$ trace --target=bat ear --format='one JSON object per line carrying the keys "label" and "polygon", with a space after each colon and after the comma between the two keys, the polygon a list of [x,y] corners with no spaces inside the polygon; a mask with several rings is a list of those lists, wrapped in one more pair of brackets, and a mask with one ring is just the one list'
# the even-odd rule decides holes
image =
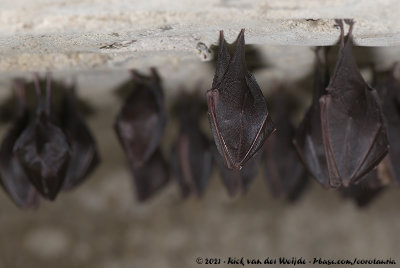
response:
{"label": "bat ear", "polygon": [[223,77],[228,67],[230,59],[230,56],[227,49],[227,46],[222,29],[220,32],[219,48],[217,61],[216,72],[213,80],[213,84],[212,87],[215,88],[222,81],[222,77]]}
{"label": "bat ear", "polygon": [[237,78],[245,76],[247,74],[247,70],[245,62],[245,48],[244,29],[242,29],[237,39],[236,44],[236,49],[234,54],[229,65],[227,72],[227,77],[231,79],[237,80]]}

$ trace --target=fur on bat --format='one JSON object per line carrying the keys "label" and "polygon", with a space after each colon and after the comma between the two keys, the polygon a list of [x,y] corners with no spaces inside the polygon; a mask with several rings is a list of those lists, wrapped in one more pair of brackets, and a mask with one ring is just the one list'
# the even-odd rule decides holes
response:
{"label": "fur on bat", "polygon": [[226,166],[230,169],[241,169],[250,158],[260,149],[267,138],[275,129],[274,125],[267,109],[266,101],[253,75],[247,70],[245,60],[245,50],[244,29],[242,29],[237,39],[236,45],[236,49],[232,56],[228,53],[224,36],[223,31],[220,31],[220,41],[216,72],[213,81],[212,88],[206,92],[209,119],[214,138],[218,151],[221,155]]}
{"label": "fur on bat", "polygon": [[161,81],[155,69],[151,69],[151,74],[149,77],[142,75],[135,71],[131,72],[133,83],[128,84],[131,88],[131,92],[117,117],[114,127],[120,142],[129,160],[130,165],[137,168],[143,165],[151,156],[157,148],[167,121],[167,113],[164,104],[164,98],[161,86]]}
{"label": "fur on bat", "polygon": [[273,197],[285,199],[292,202],[297,200],[305,188],[308,182],[308,178],[306,170],[297,153],[292,141],[295,133],[295,129],[292,123],[291,113],[295,105],[288,94],[284,92],[284,88],[280,88],[276,95],[271,100],[272,105],[271,110],[274,116],[277,131],[272,134],[265,142],[263,148],[263,157],[262,161],[264,168],[265,177]]}
{"label": "fur on bat", "polygon": [[145,163],[139,167],[132,167],[137,196],[137,201],[143,202],[149,199],[166,186],[170,179],[169,167],[161,152],[159,146],[155,151]]}
{"label": "fur on bat", "polygon": [[213,161],[209,139],[202,131],[199,125],[202,109],[202,104],[199,100],[201,96],[197,93],[190,95],[184,92],[180,92],[179,97],[175,105],[175,111],[179,119],[180,129],[176,139],[174,143],[171,155],[172,165],[175,176],[177,177],[183,198],[187,197],[191,194],[195,194],[199,197],[202,197],[211,175]]}
{"label": "fur on bat", "polygon": [[261,156],[261,152],[257,152],[248,162],[242,169],[228,169],[225,164],[220,154],[214,148],[213,153],[214,158],[220,172],[220,175],[222,182],[231,198],[239,194],[245,195],[248,190],[251,184],[254,180],[257,174]]}
{"label": "fur on bat", "polygon": [[376,167],[388,152],[388,142],[381,109],[376,91],[365,82],[356,64],[352,50],[353,43],[352,38],[352,32],[354,23],[351,19],[344,21],[351,26],[345,42],[343,20],[336,20],[341,30],[339,54],[334,73],[326,90],[326,94],[320,97],[322,135],[328,169],[329,183],[330,187],[337,188],[342,185],[346,187],[362,179],[365,175]]}
{"label": "fur on bat", "polygon": [[67,171],[66,177],[63,186],[63,190],[71,190],[83,182],[99,163],[100,159],[98,154],[96,142],[89,129],[79,108],[75,87],[73,86],[63,91],[63,97],[61,106],[62,108],[60,117],[61,125],[69,140],[71,148],[71,157]]}
{"label": "fur on bat", "polygon": [[13,150],[24,169],[26,174],[32,183],[45,199],[54,200],[62,187],[66,174],[70,158],[70,145],[66,136],[60,127],[56,124],[51,111],[51,78],[49,73],[47,74],[46,99],[42,98],[40,85],[37,75],[34,76],[35,87],[37,98],[37,107],[35,116],[33,119],[20,135],[15,143]]}
{"label": "fur on bat", "polygon": [[[325,89],[329,82],[329,70],[327,60],[327,49],[319,47],[315,50],[316,59],[315,63],[313,96],[312,103],[296,132],[293,142],[300,158],[309,172],[320,184],[326,188],[330,188],[330,183],[328,173],[328,169],[325,154],[325,149],[323,145],[320,103],[319,104],[319,98],[327,93]],[[320,54],[321,50],[325,56],[321,59]]]}
{"label": "fur on bat", "polygon": [[13,125],[6,135],[0,147],[0,180],[3,187],[15,204],[22,209],[36,209],[39,205],[39,194],[26,175],[24,170],[15,154],[13,154],[13,148],[16,141],[20,135],[29,123],[29,112],[26,105],[24,85],[22,81],[15,81],[14,86],[17,100]]}

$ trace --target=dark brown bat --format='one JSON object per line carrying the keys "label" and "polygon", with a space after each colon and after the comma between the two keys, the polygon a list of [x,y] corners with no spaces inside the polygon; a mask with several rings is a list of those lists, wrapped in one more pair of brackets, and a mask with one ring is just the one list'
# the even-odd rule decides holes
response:
{"label": "dark brown bat", "polygon": [[62,103],[61,118],[61,124],[65,133],[66,133],[71,146],[71,157],[63,186],[63,190],[70,190],[82,183],[87,176],[95,169],[99,162],[99,158],[96,143],[80,111],[74,87],[71,87],[68,91],[64,90],[64,95]]}
{"label": "dark brown bat", "polygon": [[156,150],[144,164],[139,167],[132,167],[134,176],[135,186],[136,184],[137,199],[142,202],[147,200],[155,194],[161,189],[168,184],[170,178],[168,165],[163,156],[160,149],[156,147]]}
{"label": "dark brown bat", "polygon": [[336,21],[341,28],[339,55],[333,76],[327,88],[327,94],[320,98],[323,141],[327,163],[330,186],[336,188],[343,185],[346,187],[355,182],[363,178],[363,176],[375,168],[388,152],[388,142],[385,128],[383,124],[383,118],[381,108],[379,104],[375,90],[368,85],[361,76],[352,53],[352,37],[353,21],[349,20],[344,21],[350,25],[350,30],[345,44],[343,24],[341,20]]}
{"label": "dark brown bat", "polygon": [[274,97],[271,101],[272,105],[271,110],[274,116],[277,131],[272,134],[264,144],[263,149],[263,158],[262,162],[264,166],[265,176],[271,192],[277,198],[283,198],[291,201],[295,201],[303,191],[308,181],[306,170],[297,153],[292,142],[295,133],[295,129],[291,121],[291,113],[295,105],[290,100],[290,96],[284,93],[280,89],[279,95]]}
{"label": "dark brown bat", "polygon": [[42,98],[38,77],[36,75],[34,78],[37,97],[37,108],[34,120],[26,127],[17,140],[13,149],[31,182],[44,197],[50,200],[54,200],[63,185],[67,170],[70,158],[70,146],[66,136],[62,130],[54,122],[51,111],[51,79],[49,74],[47,75],[46,100]]}
{"label": "dark brown bat", "polygon": [[152,69],[150,77],[143,76],[135,71],[132,71],[133,84],[131,93],[125,103],[117,117],[116,122],[114,126],[120,142],[129,159],[130,164],[135,168],[142,166],[151,156],[156,149],[158,145],[167,121],[167,115],[163,100],[163,94],[160,79],[155,69]]}
{"label": "dark brown bat", "polygon": [[26,209],[36,209],[39,205],[39,196],[34,186],[32,185],[19,162],[18,158],[13,153],[13,148],[16,141],[20,135],[29,123],[29,112],[26,105],[25,98],[25,89],[23,83],[20,81],[16,81],[15,84],[16,100],[17,98],[15,119],[13,125],[6,135],[2,143],[0,150],[0,180],[3,187],[15,204],[21,208]]}
{"label": "dark brown bat", "polygon": [[182,195],[185,198],[194,192],[198,197],[202,196],[208,183],[212,169],[212,157],[209,139],[205,135],[200,128],[199,124],[201,108],[199,101],[199,94],[188,95],[187,93],[182,92],[175,106],[177,114],[179,118],[180,126],[180,130],[177,138],[173,146],[172,157],[173,169],[181,189]]}
{"label": "dark brown bat", "polygon": [[379,180],[376,170],[374,170],[365,175],[361,182],[357,184],[353,184],[348,187],[343,187],[339,189],[343,197],[353,199],[357,206],[361,208],[366,206],[370,204],[378,195],[382,193],[384,189],[386,189],[385,185]]}
{"label": "dark brown bat", "polygon": [[220,32],[220,42],[216,72],[213,80],[212,89],[207,91],[208,113],[211,127],[216,145],[219,152],[222,156],[226,166],[230,169],[240,169],[262,146],[267,137],[275,130],[273,123],[267,109],[266,101],[253,75],[247,71],[245,60],[244,48],[245,44],[244,37],[244,29],[242,29],[237,40],[236,50],[231,59],[227,51],[223,31]]}
{"label": "dark brown bat", "polygon": [[400,92],[400,79],[395,77],[400,66],[397,64],[392,70],[389,74],[384,74],[383,81],[379,81],[377,85],[377,90],[381,100],[384,116],[385,114],[385,124],[387,131],[388,140],[390,145],[389,152],[384,161],[392,179],[397,186],[400,186],[400,166],[398,163],[400,159],[400,142],[399,144],[398,139],[400,132],[400,103],[397,97]]}
{"label": "dark brown bat", "polygon": [[325,154],[325,149],[323,145],[322,131],[319,98],[326,93],[325,89],[329,82],[329,72],[326,55],[327,51],[324,49],[325,60],[325,64],[323,64],[320,58],[318,52],[321,48],[317,48],[316,53],[316,63],[314,75],[314,82],[313,99],[311,107],[307,111],[305,116],[296,132],[295,138],[293,142],[300,157],[310,174],[326,188],[330,187],[327,164]]}
{"label": "dark brown bat", "polygon": [[261,155],[260,151],[253,156],[243,168],[239,170],[237,169],[232,170],[227,168],[224,161],[221,156],[217,151],[218,150],[213,150],[213,154],[220,172],[220,175],[223,183],[228,192],[229,196],[233,197],[240,193],[240,194],[244,195],[247,191],[251,184],[254,180],[257,174]]}

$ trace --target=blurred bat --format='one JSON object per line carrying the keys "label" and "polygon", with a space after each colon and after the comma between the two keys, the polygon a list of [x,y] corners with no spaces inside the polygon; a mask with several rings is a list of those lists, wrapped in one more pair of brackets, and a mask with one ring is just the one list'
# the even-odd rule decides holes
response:
{"label": "blurred bat", "polygon": [[272,104],[271,111],[273,112],[277,131],[272,134],[264,144],[263,149],[263,158],[262,162],[265,169],[265,177],[270,188],[271,193],[277,198],[283,198],[293,202],[298,198],[305,188],[307,184],[308,180],[306,171],[296,151],[292,142],[295,132],[294,126],[291,121],[291,114],[294,104],[289,101],[290,96],[284,93],[280,89],[279,95],[274,97],[271,102]]}
{"label": "blurred bat", "polygon": [[136,185],[137,199],[142,202],[147,200],[155,194],[161,189],[166,186],[170,178],[168,165],[163,156],[160,149],[158,147],[156,150],[144,164],[139,167],[133,167],[134,180]]}
{"label": "blurred bat", "polygon": [[268,112],[265,99],[257,83],[252,74],[247,71],[245,60],[245,53],[244,29],[242,29],[237,40],[236,50],[231,59],[226,47],[226,43],[224,38],[223,31],[220,32],[220,41],[216,72],[213,80],[212,89],[207,91],[208,113],[211,127],[216,145],[219,152],[222,156],[226,166],[230,169],[241,169],[245,164],[262,146],[267,137],[275,130],[272,120]]}
{"label": "blurred bat", "polygon": [[326,93],[325,89],[329,82],[329,71],[326,54],[328,50],[324,49],[324,65],[318,55],[320,48],[315,49],[316,59],[314,78],[314,87],[312,104],[296,132],[296,135],[293,141],[295,147],[302,161],[311,175],[326,188],[330,188],[328,170],[323,143],[321,121],[319,98]]}
{"label": "blurred bat", "polygon": [[368,86],[362,77],[357,67],[352,52],[352,38],[353,20],[344,20],[350,27],[346,43],[344,39],[344,30],[342,20],[336,20],[341,30],[339,55],[333,76],[327,88],[327,94],[320,97],[322,130],[323,143],[325,148],[325,155],[327,160],[329,183],[331,187],[337,188],[343,185],[347,187],[363,178],[363,176],[375,168],[388,152],[388,142],[385,128],[383,124],[383,116],[375,90]]}
{"label": "blurred bat", "polygon": [[68,91],[64,90],[64,96],[62,100],[61,119],[61,124],[65,133],[66,133],[71,146],[71,157],[63,186],[63,190],[70,190],[82,183],[87,176],[93,171],[98,164],[100,159],[98,155],[96,143],[82,115],[79,110],[79,106],[74,87],[71,87]]}
{"label": "blurred bat", "polygon": [[54,122],[51,111],[51,81],[50,74],[47,75],[46,98],[44,101],[41,95],[41,91],[37,74],[34,77],[37,99],[37,108],[34,120],[26,127],[17,140],[14,146],[13,150],[16,154],[28,177],[37,190],[46,198],[50,200],[54,200],[59,192],[64,182],[70,158],[70,146],[65,134]]}
{"label": "blurred bat", "polygon": [[17,102],[16,105],[16,111],[13,125],[6,135],[0,148],[0,180],[3,187],[15,204],[21,208],[26,209],[36,209],[39,205],[39,196],[34,186],[32,185],[19,162],[18,158],[13,153],[13,148],[16,141],[20,135],[29,123],[29,112],[26,105],[25,98],[25,88],[21,81],[15,81],[15,89]]}
{"label": "blurred bat", "polygon": [[180,130],[172,151],[172,164],[174,172],[177,178],[184,198],[188,197],[191,193],[195,193],[198,197],[202,196],[208,183],[212,169],[212,156],[210,148],[210,142],[200,128],[199,124],[201,108],[199,102],[199,94],[188,95],[182,91],[176,105],[175,105],[180,124]]}
{"label": "blurred bat", "polygon": [[248,162],[243,168],[239,170],[235,169],[228,169],[225,164],[220,154],[214,149],[213,154],[216,160],[217,165],[219,168],[222,181],[229,195],[229,196],[233,197],[240,193],[244,195],[247,191],[254,179],[257,174],[258,170],[261,153],[256,153],[253,158],[251,158]]}
{"label": "blurred bat", "polygon": [[140,74],[135,71],[131,72],[134,84],[131,93],[126,101],[117,117],[114,127],[120,142],[129,160],[130,165],[134,168],[142,166],[151,156],[158,146],[161,137],[167,121],[167,114],[164,106],[163,99],[164,99],[162,89],[160,85],[160,79],[155,69],[151,69],[151,76],[147,77]]}

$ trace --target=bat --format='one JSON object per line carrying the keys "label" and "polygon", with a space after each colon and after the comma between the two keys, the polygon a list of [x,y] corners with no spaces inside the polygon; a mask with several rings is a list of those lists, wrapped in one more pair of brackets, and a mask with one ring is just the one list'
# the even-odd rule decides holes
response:
{"label": "bat", "polygon": [[135,71],[131,72],[133,83],[128,84],[131,88],[131,92],[117,117],[114,127],[119,140],[129,160],[129,163],[135,168],[142,166],[151,156],[157,148],[167,121],[167,113],[163,102],[164,98],[161,86],[161,81],[155,69],[151,69],[151,77],[144,76]]}
{"label": "bat", "polygon": [[385,127],[383,123],[383,117],[376,91],[367,84],[362,77],[358,69],[352,53],[352,33],[354,22],[351,20],[344,20],[350,27],[346,42],[344,36],[344,29],[342,20],[336,20],[341,30],[340,39],[340,47],[338,59],[335,68],[334,73],[326,90],[326,94],[320,97],[321,120],[322,126],[322,135],[328,169],[329,183],[331,187],[336,188],[343,186],[347,187],[351,184],[361,180],[365,175],[376,167],[388,152],[388,142]]}
{"label": "bat", "polygon": [[[386,125],[388,139],[390,146],[388,155],[385,157],[384,161],[391,177],[394,183],[398,186],[400,186],[400,165],[397,165],[398,159],[400,159],[400,143],[398,143],[398,136],[400,132],[400,103],[398,96],[400,89],[400,80],[396,75],[400,64],[396,64],[389,74],[385,73],[383,79],[377,83],[377,90],[380,97],[382,106],[383,112],[385,116],[385,127]],[[376,72],[374,76],[377,76]]]}
{"label": "bat", "polygon": [[311,106],[306,113],[304,118],[296,131],[293,143],[300,158],[309,172],[320,184],[326,188],[330,187],[327,162],[325,155],[325,149],[323,145],[322,128],[319,98],[327,93],[325,89],[328,85],[329,81],[329,70],[327,62],[327,49],[324,49],[324,65],[319,55],[320,47],[315,50],[316,59],[314,75],[314,81],[313,98]]}
{"label": "bat", "polygon": [[63,186],[63,190],[70,190],[81,184],[84,180],[95,168],[99,163],[100,159],[97,150],[96,143],[80,111],[74,86],[68,90],[63,91],[63,97],[61,106],[62,108],[60,117],[61,125],[68,138],[71,149],[71,156],[69,164]]}
{"label": "bat", "polygon": [[60,127],[54,121],[51,110],[51,79],[50,74],[47,74],[46,89],[46,98],[42,99],[38,76],[36,74],[34,77],[37,105],[35,117],[22,132],[15,143],[13,150],[31,182],[42,195],[45,199],[54,200],[62,187],[66,174],[70,158],[70,145],[66,136]]}
{"label": "bat", "polygon": [[183,198],[187,197],[194,192],[198,197],[202,197],[209,180],[211,174],[213,161],[212,154],[210,148],[210,141],[202,131],[199,125],[201,106],[199,102],[199,94],[190,95],[186,93],[182,92],[176,104],[174,105],[179,119],[180,129],[173,147],[171,155],[173,170],[178,181]]}
{"label": "bat", "polygon": [[216,70],[211,89],[207,91],[206,95],[208,107],[208,114],[211,128],[218,151],[221,155],[227,168],[232,169],[241,169],[245,164],[262,146],[267,137],[275,130],[274,125],[267,109],[266,101],[253,75],[247,71],[245,60],[245,52],[244,29],[242,29],[237,39],[236,49],[231,58],[227,50],[223,32],[224,31],[220,31],[219,50]]}
{"label": "bat", "polygon": [[295,105],[290,100],[290,96],[281,89],[271,101],[272,105],[271,110],[274,115],[274,120],[277,130],[265,142],[263,146],[263,157],[262,161],[264,168],[265,178],[274,197],[286,199],[292,202],[298,198],[305,188],[308,181],[306,169],[300,159],[292,142],[295,134],[295,129],[291,121],[291,113]]}
{"label": "bat", "polygon": [[222,182],[227,190],[229,196],[233,197],[240,193],[240,194],[244,195],[247,191],[254,180],[257,174],[261,155],[260,151],[254,155],[242,169],[231,169],[227,168],[224,161],[222,157],[216,149],[213,150],[213,155],[219,169]]}
{"label": "bat", "polygon": [[170,179],[169,172],[169,167],[162,154],[160,148],[156,148],[156,150],[144,164],[139,167],[132,167],[136,187],[137,199],[138,201],[143,202],[147,200],[151,197],[155,195],[159,190],[166,186]]}
{"label": "bat", "polygon": [[19,207],[25,209],[36,209],[39,205],[39,194],[28,178],[23,168],[20,164],[18,158],[13,153],[13,148],[16,141],[20,135],[22,133],[29,123],[29,112],[26,105],[25,94],[25,89],[23,83],[20,81],[15,81],[14,85],[17,99],[15,117],[13,125],[6,135],[0,147],[0,177],[1,184],[14,203]]}

